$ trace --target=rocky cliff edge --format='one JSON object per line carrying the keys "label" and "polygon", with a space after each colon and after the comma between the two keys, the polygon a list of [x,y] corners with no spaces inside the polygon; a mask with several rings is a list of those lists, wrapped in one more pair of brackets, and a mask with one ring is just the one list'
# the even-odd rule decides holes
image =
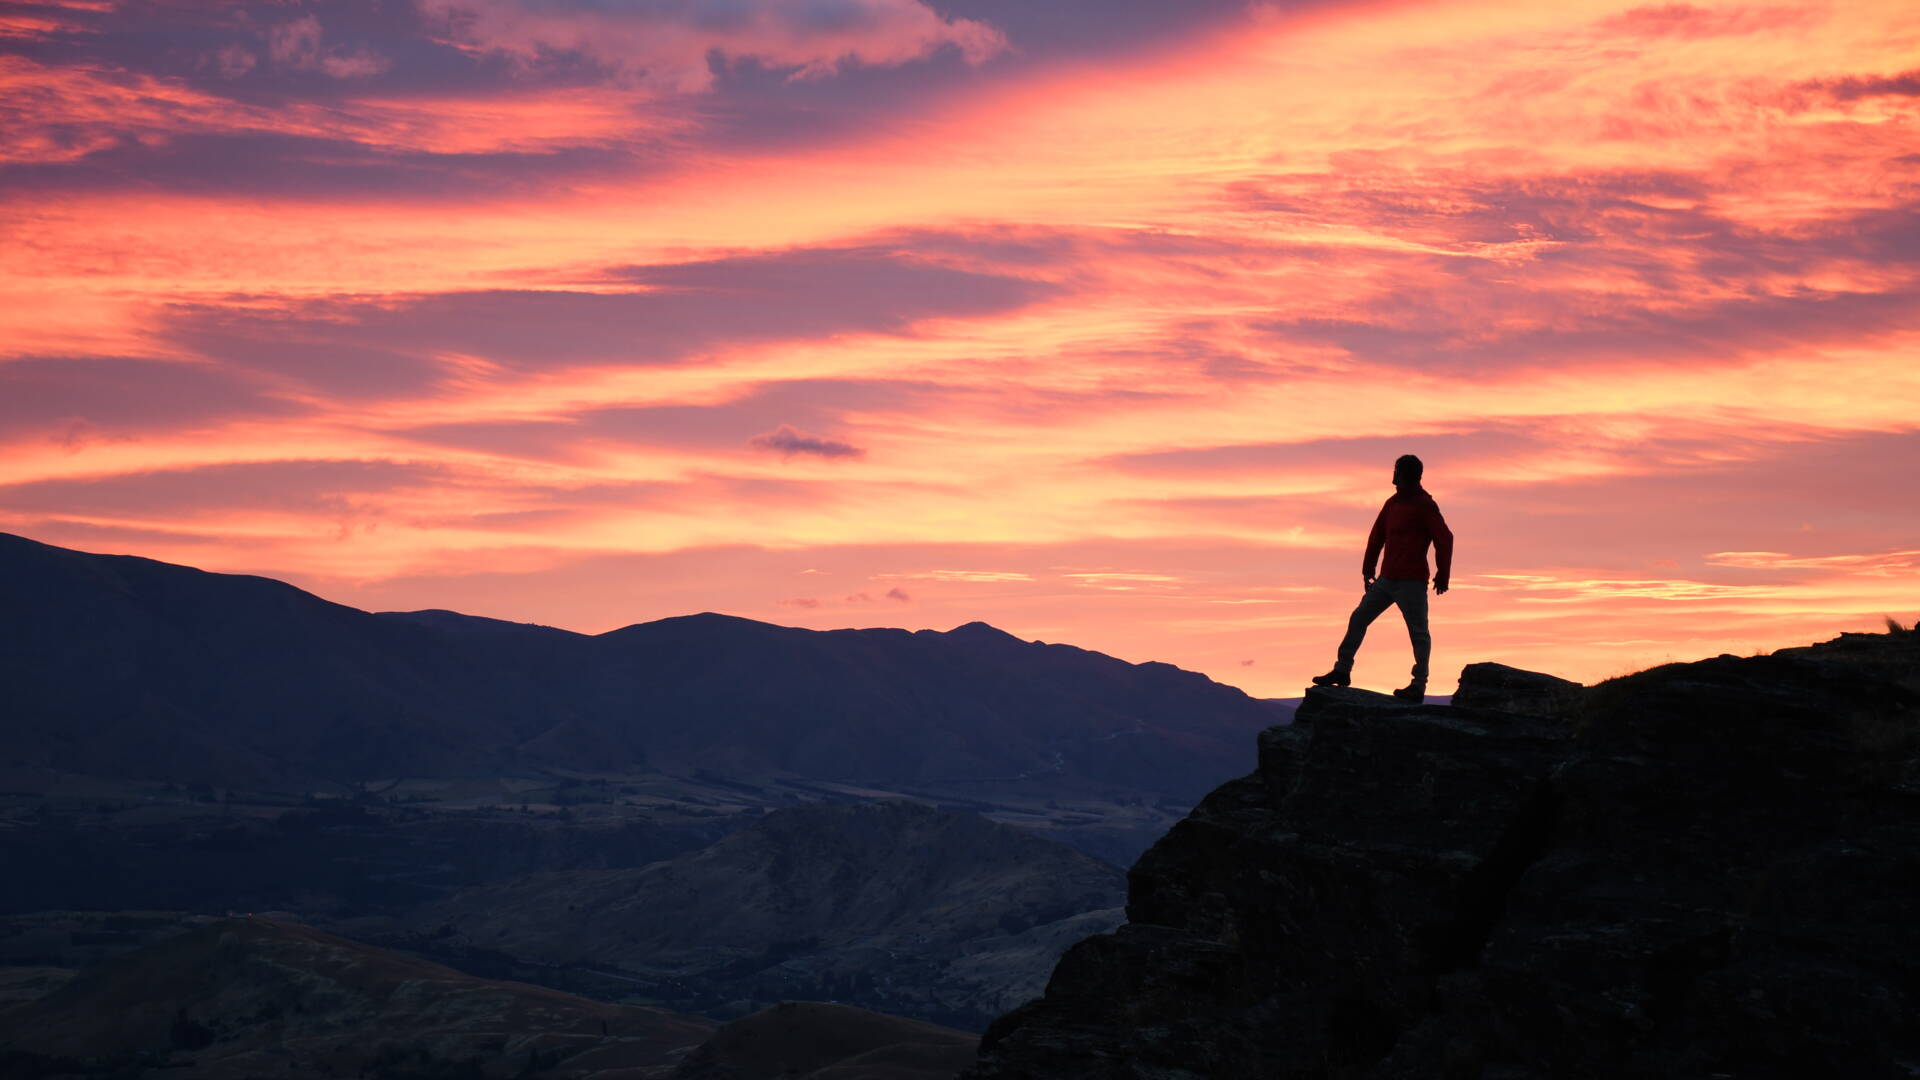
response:
{"label": "rocky cliff edge", "polygon": [[1217,788],[1131,869],[1127,925],[1077,944],[1062,958],[1043,996],[993,1023],[967,1080],[1164,1080],[1296,1077],[1450,1078],[1795,1076],[1910,1077],[1920,1073],[1920,632],[1856,635],[1767,655],[1668,665],[1591,687],[1487,663],[1467,667],[1453,705],[1412,705],[1360,690],[1313,690],[1290,725],[1262,733],[1257,771]]}

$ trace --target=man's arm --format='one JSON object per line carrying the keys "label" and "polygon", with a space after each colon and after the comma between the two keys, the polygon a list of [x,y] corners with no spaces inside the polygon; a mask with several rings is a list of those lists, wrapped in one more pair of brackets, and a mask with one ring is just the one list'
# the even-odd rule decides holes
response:
{"label": "man's arm", "polygon": [[1450,588],[1450,575],[1453,547],[1453,535],[1435,503],[1429,500],[1424,518],[1424,522],[1434,545],[1436,570],[1433,584],[1436,594],[1444,594]]}
{"label": "man's arm", "polygon": [[1370,533],[1363,561],[1362,573],[1364,582],[1370,586],[1375,579],[1375,566],[1384,544],[1384,521],[1386,510],[1384,506],[1376,518]]}

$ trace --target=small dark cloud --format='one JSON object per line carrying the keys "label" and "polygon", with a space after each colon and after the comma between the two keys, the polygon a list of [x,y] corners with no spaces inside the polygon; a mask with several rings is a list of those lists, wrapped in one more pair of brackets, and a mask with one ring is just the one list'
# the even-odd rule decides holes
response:
{"label": "small dark cloud", "polygon": [[773,431],[755,436],[748,443],[758,448],[778,452],[785,459],[797,455],[812,455],[830,459],[855,458],[865,456],[863,449],[846,442],[808,434],[783,423]]}
{"label": "small dark cloud", "polygon": [[895,587],[890,589],[884,594],[887,599],[895,600],[901,602],[911,602],[911,596],[899,587]]}
{"label": "small dark cloud", "polygon": [[856,592],[845,597],[844,601],[848,603],[869,603],[873,602],[873,597],[869,594],[865,592]]}
{"label": "small dark cloud", "polygon": [[1820,93],[1839,101],[1847,101],[1876,96],[1920,96],[1920,68],[1899,74],[1883,76],[1853,76],[1809,81],[1799,84],[1802,89]]}
{"label": "small dark cloud", "polygon": [[1255,660],[1251,659],[1244,659],[1238,662],[1240,667],[1250,667],[1255,665]]}
{"label": "small dark cloud", "polygon": [[809,597],[792,597],[778,601],[780,605],[809,609],[819,608],[821,602],[817,598]]}

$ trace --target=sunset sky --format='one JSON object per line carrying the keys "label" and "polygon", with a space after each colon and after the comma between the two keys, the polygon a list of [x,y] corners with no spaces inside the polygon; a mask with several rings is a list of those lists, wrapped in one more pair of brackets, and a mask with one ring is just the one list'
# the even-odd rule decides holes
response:
{"label": "sunset sky", "polygon": [[[1262,696],[1290,696],[1326,666],[1359,586],[1361,548],[1398,454],[1416,452],[1458,540],[1453,592],[1434,600],[1436,694],[1470,661],[1496,660],[1591,681],[1663,661],[1793,645],[1920,616],[1920,9],[1907,0],[1721,4],[1019,0],[365,0],[320,3],[55,0],[0,4],[0,529],[67,546],[272,576],[363,609],[445,608],[590,632],[706,609],[804,627],[998,625],[1014,634],[1193,668]],[[1357,682],[1396,687],[1410,662],[1403,627],[1389,612],[1362,651]]]}

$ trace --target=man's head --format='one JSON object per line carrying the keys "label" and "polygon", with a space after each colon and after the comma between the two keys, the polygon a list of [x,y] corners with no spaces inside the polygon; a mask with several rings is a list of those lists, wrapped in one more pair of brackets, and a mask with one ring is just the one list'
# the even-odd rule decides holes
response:
{"label": "man's head", "polygon": [[1418,487],[1423,477],[1423,464],[1417,456],[1408,453],[1395,460],[1393,482],[1398,488]]}

